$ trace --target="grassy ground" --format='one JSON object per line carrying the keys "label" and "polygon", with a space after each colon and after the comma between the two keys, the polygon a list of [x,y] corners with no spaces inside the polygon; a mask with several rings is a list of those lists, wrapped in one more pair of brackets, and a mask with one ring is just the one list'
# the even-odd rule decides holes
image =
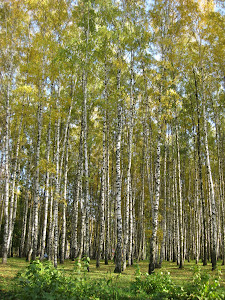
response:
{"label": "grassy ground", "polygon": [[[109,265],[105,266],[103,260],[100,265],[100,268],[96,268],[94,259],[90,264],[90,272],[86,275],[91,279],[109,279],[112,275],[115,279],[114,280],[118,281],[118,286],[127,287],[135,278],[135,268],[136,262],[133,267],[129,267],[120,275],[113,273],[114,269],[114,263],[109,261]],[[23,271],[29,263],[24,260],[26,259],[13,258],[9,258],[7,265],[0,264],[0,300],[1,298],[1,294],[6,293],[11,291],[13,286],[13,279],[17,273]],[[194,261],[190,262],[185,262],[184,269],[180,270],[176,264],[177,263],[164,262],[161,269],[156,269],[156,272],[170,272],[172,278],[177,285],[182,285],[191,279],[193,272],[193,268],[196,266]],[[64,271],[65,275],[73,273],[74,266],[74,262],[68,260],[62,265],[58,264],[58,269]],[[225,266],[221,266],[221,262],[218,262],[218,269],[222,270],[221,281],[221,288],[225,290]],[[148,262],[146,261],[139,262],[140,269],[142,273],[146,273],[148,270]],[[204,267],[199,264],[203,270],[207,270],[208,274],[216,274],[217,271],[212,272],[210,263]]]}

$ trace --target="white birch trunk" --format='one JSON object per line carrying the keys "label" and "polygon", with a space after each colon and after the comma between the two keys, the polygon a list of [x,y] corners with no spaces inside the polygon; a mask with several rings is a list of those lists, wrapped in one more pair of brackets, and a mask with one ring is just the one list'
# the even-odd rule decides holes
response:
{"label": "white birch trunk", "polygon": [[157,250],[156,245],[157,234],[158,224],[158,210],[159,206],[160,188],[160,166],[161,146],[160,135],[159,133],[158,138],[156,156],[156,162],[155,181],[155,200],[153,203],[152,227],[152,234],[150,242],[150,254],[149,269],[148,274],[152,274],[155,268],[156,262],[156,254]]}
{"label": "white birch trunk", "polygon": [[122,123],[122,102],[120,92],[120,81],[121,71],[120,68],[117,72],[117,90],[119,93],[119,97],[117,107],[117,130],[116,151],[116,204],[117,232],[117,240],[116,251],[115,268],[114,273],[121,273],[122,271],[122,223],[121,202],[121,170],[120,166],[121,160],[121,145]]}
{"label": "white birch trunk", "polygon": [[18,158],[20,146],[21,133],[22,129],[23,116],[21,116],[21,118],[18,132],[18,136],[16,145],[15,162],[14,167],[12,184],[11,193],[10,207],[9,214],[9,223],[8,236],[7,249],[9,250],[13,233],[13,217],[14,209],[16,205],[15,200],[16,187],[16,183],[18,164]]}
{"label": "white birch trunk", "polygon": [[[131,236],[129,235],[129,228],[132,228],[129,226],[130,222],[129,218],[130,216],[130,201],[132,204],[131,191],[131,174],[132,154],[133,132],[133,123],[134,97],[134,81],[133,62],[133,50],[131,50],[131,73],[130,94],[130,106],[128,112],[128,158],[127,179],[126,192],[125,213],[125,228],[124,233],[123,264],[123,270],[127,269],[126,268],[126,259],[128,252],[129,254],[128,248],[128,239],[132,240]],[[130,257],[130,264],[131,262],[131,255]],[[131,235],[133,233],[131,232],[130,232]],[[132,251],[130,248],[129,250]]]}
{"label": "white birch trunk", "polygon": [[49,229],[48,244],[47,248],[48,260],[50,260],[50,262],[53,258],[53,243],[54,231],[53,214],[53,202],[54,198],[53,193],[53,175],[51,175],[50,180],[50,195],[49,212]]}
{"label": "white birch trunk", "polygon": [[164,201],[163,212],[162,229],[163,233],[163,237],[160,250],[160,266],[161,268],[162,261],[165,260],[166,254],[166,244],[167,222],[166,224],[167,216],[167,212],[166,214],[167,208],[167,170],[167,149],[166,140],[164,150],[165,151],[164,156]]}
{"label": "white birch trunk", "polygon": [[[56,123],[56,134],[55,132],[56,140],[56,148],[55,163],[56,167],[55,182],[55,193],[53,209],[53,213],[54,233],[54,257],[53,257],[55,269],[56,268],[57,268],[58,247],[59,234],[57,233],[59,232],[58,227],[58,204],[60,197],[59,175],[59,165],[60,145],[60,118],[58,115],[58,119]],[[59,114],[59,110],[58,108],[58,112]]]}
{"label": "white birch trunk", "polygon": [[4,216],[5,222],[4,227],[2,257],[2,262],[3,264],[7,263],[8,247],[9,226],[9,216],[8,212],[9,202],[9,182],[10,178],[9,173],[9,128],[10,116],[9,95],[9,87],[7,87],[6,109],[6,123],[5,128],[6,132],[5,137],[5,185],[4,206]]}
{"label": "white birch trunk", "polygon": [[41,137],[42,125],[42,105],[43,104],[39,103],[38,110],[38,114],[37,118],[38,126],[36,150],[36,164],[35,181],[34,185],[35,185],[34,195],[33,206],[33,221],[34,229],[32,239],[32,260],[36,259],[37,250],[38,238],[38,220],[39,200],[39,172],[40,152]]}
{"label": "white birch trunk", "polygon": [[110,231],[111,211],[111,207],[109,202],[110,200],[110,186],[109,167],[109,124],[108,105],[108,96],[106,92],[107,101],[106,106],[107,104],[106,117],[106,135],[107,139],[106,144],[106,196],[105,194],[106,202],[106,223],[105,232],[106,230],[105,239],[105,265],[108,265],[109,250],[110,244]]}
{"label": "white birch trunk", "polygon": [[202,168],[201,146],[201,142],[200,123],[200,111],[199,107],[198,90],[197,81],[195,71],[193,68],[194,81],[195,83],[195,94],[197,109],[197,136],[197,143],[198,163],[198,172],[199,180],[200,196],[202,208],[202,224],[203,228],[202,229],[203,249],[203,266],[207,265],[207,238],[206,225],[207,227],[206,220],[206,211],[204,195],[203,183]]}
{"label": "white birch trunk", "polygon": [[20,257],[23,257],[24,255],[25,238],[26,236],[27,222],[28,206],[29,197],[29,193],[26,189],[25,191],[25,204],[23,212],[23,219],[22,228],[20,244]]}
{"label": "white birch trunk", "polygon": [[44,258],[46,242],[47,221],[48,215],[48,211],[49,193],[49,175],[50,177],[49,170],[49,164],[50,148],[51,130],[51,121],[49,121],[47,137],[47,144],[46,155],[47,167],[46,174],[45,193],[44,212],[43,226],[42,235],[42,239],[41,252],[40,257],[42,261]]}
{"label": "white birch trunk", "polygon": [[176,138],[177,156],[177,160],[178,178],[178,208],[179,226],[179,268],[183,268],[183,259],[184,261],[183,254],[183,244],[184,240],[183,231],[183,202],[182,195],[181,176],[180,157],[179,138],[178,127],[176,123]]}
{"label": "white birch trunk", "polygon": [[[106,133],[107,127],[106,123],[107,113],[105,108],[104,112],[103,121],[103,154],[102,171],[101,190],[100,212],[100,223],[99,242],[97,248],[96,267],[100,267],[100,259],[102,252],[104,239],[105,227],[105,216],[104,211],[105,213],[106,185]],[[107,102],[107,83],[108,79],[106,77],[105,79],[105,89],[104,94],[105,102]]]}
{"label": "white birch trunk", "polygon": [[209,188],[209,196],[211,207],[211,213],[210,218],[211,216],[212,234],[212,245],[211,254],[212,266],[212,270],[216,270],[217,254],[217,220],[216,213],[217,215],[216,208],[216,203],[215,198],[214,185],[212,177],[211,167],[209,154],[208,143],[208,133],[206,120],[205,105],[205,100],[204,98],[203,105],[203,118],[204,134],[205,142],[206,160],[207,172]]}
{"label": "white birch trunk", "polygon": [[80,190],[82,182],[83,166],[83,161],[82,163],[83,156],[83,152],[82,154],[83,148],[83,134],[82,123],[81,125],[80,140],[79,151],[78,166],[76,184],[74,200],[73,205],[73,209],[72,228],[71,247],[71,259],[73,260],[77,257],[78,253],[78,236],[77,232],[78,218],[78,203],[79,197],[83,196],[81,195],[80,194]]}
{"label": "white birch trunk", "polygon": [[65,157],[65,161],[64,180],[64,187],[63,198],[63,202],[62,207],[63,205],[62,212],[62,221],[61,246],[61,252],[60,263],[64,264],[65,252],[66,233],[66,216],[67,198],[67,187],[68,169],[68,138],[67,136],[66,150],[65,148],[66,153]]}
{"label": "white birch trunk", "polygon": [[86,71],[83,71],[83,92],[84,96],[83,107],[83,135],[84,155],[84,173],[85,181],[84,206],[86,212],[85,223],[86,228],[85,229],[84,243],[84,247],[85,255],[89,256],[89,216],[90,212],[89,203],[89,169],[88,156],[87,135],[88,130],[87,127],[87,75]]}

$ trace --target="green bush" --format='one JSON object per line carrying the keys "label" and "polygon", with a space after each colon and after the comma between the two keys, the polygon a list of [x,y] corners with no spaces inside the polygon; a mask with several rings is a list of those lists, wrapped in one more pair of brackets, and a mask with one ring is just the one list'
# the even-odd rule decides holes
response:
{"label": "green bush", "polygon": [[140,294],[144,297],[146,294],[150,296],[149,300],[150,299],[158,300],[159,299],[182,299],[185,297],[185,293],[182,288],[178,287],[173,283],[169,273],[154,273],[150,275],[148,273],[142,274],[140,271],[138,266],[137,266],[135,282],[132,286],[136,294]]}
{"label": "green bush", "polygon": [[17,275],[15,294],[15,299],[35,299],[56,300],[58,299],[62,300],[91,299],[117,299],[117,293],[115,288],[112,284],[112,280],[102,280],[94,281],[87,280],[84,272],[81,276],[80,270],[83,266],[84,271],[88,271],[89,259],[85,258],[82,262],[82,264],[78,262],[75,263],[75,275],[66,276],[61,272],[54,268],[51,262],[45,262],[43,263],[38,260],[32,262],[24,273]]}
{"label": "green bush", "polygon": [[146,295],[149,295],[149,299],[155,299],[153,300],[164,299],[205,300],[211,300],[215,299],[219,300],[225,299],[225,295],[220,288],[219,290],[220,283],[219,285],[220,278],[219,273],[215,276],[210,276],[207,272],[203,271],[198,267],[195,268],[193,277],[191,281],[183,287],[176,286],[173,282],[171,278],[169,273],[154,273],[150,275],[146,273],[147,274],[141,274],[139,267],[137,266],[135,282],[133,285],[133,289],[137,295],[142,295],[143,299]]}
{"label": "green bush", "polygon": [[217,299],[217,300],[221,299],[225,299],[225,294],[219,289],[220,285],[219,280],[220,282],[220,271],[214,276],[210,276],[209,274],[204,271],[202,271],[198,265],[194,269],[194,274],[192,280],[186,287],[188,298],[188,299],[209,300]]}
{"label": "green bush", "polygon": [[[85,285],[83,281],[78,279],[72,279],[66,276],[56,269],[54,267],[51,262],[41,263],[38,259],[29,265],[27,269],[24,273],[18,275],[17,282],[17,291],[16,295],[18,299],[56,299],[76,299],[77,292],[81,294],[85,289]],[[78,296],[77,299],[81,299]]]}
{"label": "green bush", "polygon": [[188,284],[183,287],[176,286],[172,280],[169,273],[164,273],[142,274],[138,265],[136,266],[135,281],[131,284],[130,288],[122,288],[118,286],[120,275],[110,277],[107,279],[92,280],[88,279],[86,275],[89,267],[89,258],[84,258],[81,262],[76,261],[74,267],[74,274],[66,276],[64,273],[54,268],[51,262],[46,261],[42,263],[38,260],[31,263],[24,273],[18,274],[16,282],[15,292],[13,298],[20,300],[34,299],[57,300],[83,300],[90,299],[94,300],[121,299],[151,299],[155,300],[166,299],[202,300],[225,299],[224,295],[219,287],[219,273],[215,276],[211,277],[205,272],[201,271],[200,268],[196,268],[192,279]]}

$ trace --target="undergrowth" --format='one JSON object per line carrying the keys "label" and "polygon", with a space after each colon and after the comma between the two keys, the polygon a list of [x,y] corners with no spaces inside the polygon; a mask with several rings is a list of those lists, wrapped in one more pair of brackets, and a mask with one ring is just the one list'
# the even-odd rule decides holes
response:
{"label": "undergrowth", "polygon": [[219,287],[220,283],[220,272],[212,276],[203,271],[198,267],[194,268],[192,280],[182,286],[174,284],[169,273],[158,272],[150,275],[141,273],[139,265],[136,265],[135,280],[128,286],[124,288],[118,285],[121,275],[109,275],[103,279],[99,279],[91,280],[88,275],[90,259],[88,257],[75,261],[73,274],[65,275],[64,272],[54,268],[51,262],[47,261],[43,263],[38,260],[32,262],[23,273],[18,273],[15,279],[14,291],[11,295],[7,295],[7,299],[11,299],[26,300],[30,299],[39,300],[61,300],[106,299],[152,299],[156,300],[165,299],[204,300],[219,299],[225,299],[225,295]]}

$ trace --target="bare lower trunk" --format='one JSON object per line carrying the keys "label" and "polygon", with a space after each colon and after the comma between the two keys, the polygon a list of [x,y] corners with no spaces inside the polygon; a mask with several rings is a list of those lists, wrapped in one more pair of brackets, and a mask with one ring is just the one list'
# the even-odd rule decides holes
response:
{"label": "bare lower trunk", "polygon": [[[122,110],[121,99],[118,100],[117,115],[117,131],[116,152],[116,205],[117,227],[117,237],[116,254],[115,264],[116,264],[115,268],[114,273],[121,273],[122,271],[122,223],[121,202],[121,170],[120,166],[121,160],[121,144],[122,122]],[[117,89],[120,93],[120,82],[121,70],[118,70],[117,75]],[[121,97],[121,95],[118,96]]]}
{"label": "bare lower trunk", "polygon": [[55,182],[55,193],[53,210],[53,214],[54,232],[54,265],[57,269],[58,246],[58,242],[59,238],[58,233],[58,204],[60,196],[59,176],[59,159],[60,143],[59,139],[61,138],[59,137],[60,131],[60,120],[59,117],[56,123],[56,150],[55,163],[56,167]]}
{"label": "bare lower trunk", "polygon": [[216,206],[215,197],[214,186],[212,176],[210,161],[208,145],[208,135],[206,119],[205,108],[205,103],[203,103],[203,114],[204,128],[205,144],[206,158],[207,174],[209,186],[209,196],[211,207],[211,213],[210,218],[211,216],[212,234],[212,245],[211,254],[212,266],[212,270],[216,270],[217,252],[217,229]]}
{"label": "bare lower trunk", "polygon": [[75,194],[74,198],[73,207],[72,229],[71,244],[71,259],[73,260],[77,257],[78,253],[78,236],[77,232],[78,218],[78,203],[79,197],[81,197],[80,193],[81,183],[83,171],[83,164],[82,160],[83,156],[83,136],[82,131],[83,133],[82,126],[81,127],[80,138],[79,153],[78,166],[76,182]]}
{"label": "bare lower trunk", "polygon": [[64,190],[63,194],[62,213],[62,225],[61,244],[61,250],[60,263],[64,263],[65,254],[65,250],[66,232],[66,216],[67,198],[67,186],[68,168],[68,136],[67,138],[66,150],[65,161],[64,180]]}
{"label": "bare lower trunk", "polygon": [[163,215],[162,227],[163,233],[163,239],[161,244],[160,255],[160,266],[161,268],[162,261],[165,260],[166,250],[166,232],[167,226],[166,222],[167,218],[166,209],[167,211],[167,181],[166,177],[167,171],[167,148],[165,143],[164,164],[164,198]]}
{"label": "bare lower trunk", "polygon": [[183,232],[183,204],[182,195],[181,176],[180,157],[179,137],[178,132],[178,127],[176,124],[176,137],[177,155],[177,160],[178,178],[178,208],[179,226],[179,268],[183,268],[183,259],[184,261],[183,254],[183,243],[184,239]]}
{"label": "bare lower trunk", "polygon": [[50,146],[50,141],[51,135],[50,137],[51,129],[51,122],[49,122],[48,129],[47,148],[46,158],[47,162],[46,178],[45,189],[45,193],[44,212],[43,227],[42,236],[41,255],[41,260],[43,260],[45,252],[46,239],[47,223],[48,211],[49,193],[49,173],[48,166],[49,162]]}
{"label": "bare lower trunk", "polygon": [[7,89],[6,110],[6,124],[5,128],[6,132],[5,143],[5,183],[4,212],[4,217],[5,221],[4,228],[3,241],[2,262],[3,264],[7,263],[8,247],[7,248],[8,243],[9,231],[9,216],[8,212],[9,202],[9,178],[10,180],[9,171],[9,125],[10,117],[9,96],[9,86]]}
{"label": "bare lower trunk", "polygon": [[106,201],[106,223],[105,232],[106,230],[105,239],[105,264],[108,265],[109,249],[111,245],[110,244],[110,222],[111,218],[109,217],[111,216],[110,201],[109,203],[110,194],[109,167],[109,125],[108,106],[108,100],[107,102],[106,122],[106,127],[107,127],[106,131],[107,133],[106,152],[106,197],[105,195]]}
{"label": "bare lower trunk", "polygon": [[49,212],[49,230],[48,243],[47,252],[48,256],[48,260],[52,260],[53,258],[53,241],[54,231],[53,214],[53,189],[52,185],[53,183],[53,179],[51,175],[50,182],[50,195]]}
{"label": "bare lower trunk", "polygon": [[99,237],[98,241],[99,241],[97,248],[96,267],[99,267],[100,265],[100,258],[102,253],[104,236],[105,226],[105,220],[104,222],[105,216],[104,217],[105,207],[105,202],[106,182],[106,111],[104,112],[103,131],[103,164],[102,169],[101,192],[100,211],[100,226]]}
{"label": "bare lower trunk", "polygon": [[18,166],[18,157],[20,146],[21,133],[22,129],[23,116],[22,115],[20,122],[18,133],[18,137],[16,145],[15,162],[14,167],[12,184],[11,195],[10,205],[9,216],[9,223],[8,236],[7,249],[9,250],[13,233],[13,215],[15,208],[16,204],[15,197],[15,193],[17,193],[16,187],[17,169],[19,169]]}
{"label": "bare lower trunk", "polygon": [[26,190],[25,192],[26,193],[25,196],[25,203],[23,211],[23,219],[22,228],[20,244],[20,257],[23,257],[24,256],[24,252],[25,240],[26,234],[27,222],[28,206],[29,194]]}
{"label": "bare lower trunk", "polygon": [[158,224],[158,210],[159,206],[160,188],[160,155],[161,151],[160,146],[161,145],[160,138],[160,134],[158,137],[157,147],[156,158],[156,162],[155,181],[155,200],[153,203],[153,207],[152,226],[152,235],[150,241],[150,254],[149,269],[147,273],[152,274],[155,268],[156,262],[156,251],[157,253],[156,243]]}
{"label": "bare lower trunk", "polygon": [[83,73],[83,93],[84,97],[83,108],[83,135],[84,155],[84,171],[85,181],[84,198],[85,212],[86,210],[85,224],[86,228],[85,229],[84,246],[84,250],[86,255],[89,256],[89,217],[90,213],[89,204],[90,206],[89,199],[89,169],[88,156],[87,135],[87,130],[88,132],[87,125],[87,74],[85,70]]}
{"label": "bare lower trunk", "polygon": [[[129,239],[132,240],[131,236],[132,232],[129,232],[129,228],[132,228],[129,226],[130,220],[129,221],[130,213],[130,202],[132,202],[131,185],[131,172],[132,154],[133,132],[133,114],[134,106],[133,108],[134,98],[134,90],[133,92],[134,86],[134,82],[133,61],[133,50],[131,50],[131,74],[130,95],[130,106],[128,112],[128,158],[127,179],[126,192],[125,213],[125,222],[124,239],[123,260],[123,270],[127,269],[126,268],[126,258],[129,251],[128,250],[128,243]],[[130,259],[131,261],[131,256]]]}
{"label": "bare lower trunk", "polygon": [[35,185],[34,195],[33,208],[33,224],[34,228],[32,240],[32,260],[36,259],[37,252],[38,236],[38,221],[39,201],[39,172],[40,152],[41,136],[42,126],[42,122],[41,124],[42,116],[42,106],[43,105],[39,104],[38,111],[38,115],[37,119],[38,123],[37,142],[36,149],[36,164],[35,181],[34,185]]}
{"label": "bare lower trunk", "polygon": [[202,169],[202,165],[201,146],[200,125],[200,112],[199,108],[198,89],[196,75],[194,69],[193,71],[195,86],[195,94],[197,109],[197,115],[198,119],[197,128],[197,143],[198,163],[198,172],[199,180],[200,196],[202,207],[202,217],[203,221],[202,224],[203,228],[202,230],[203,250],[203,266],[207,265],[207,243],[206,224],[206,212],[204,194],[203,186]]}

